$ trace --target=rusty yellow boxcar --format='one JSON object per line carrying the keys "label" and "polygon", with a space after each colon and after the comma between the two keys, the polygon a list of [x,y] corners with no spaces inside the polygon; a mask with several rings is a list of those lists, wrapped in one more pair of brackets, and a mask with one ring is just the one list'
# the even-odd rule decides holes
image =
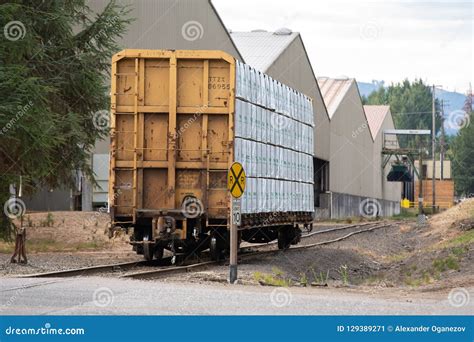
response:
{"label": "rusty yellow boxcar", "polygon": [[[239,239],[249,242],[263,242],[278,239],[280,249],[298,242],[302,227],[311,227],[313,210],[312,135],[312,112],[310,99],[263,74],[237,61],[229,54],[219,51],[171,50],[125,50],[113,56],[111,76],[111,131],[109,205],[114,229],[133,228],[131,240],[134,250],[149,260],[162,257],[165,249],[175,256],[196,255],[208,249],[215,260],[222,257],[228,248],[229,217],[231,200],[227,186],[228,169],[234,161],[241,159],[244,166],[250,170],[239,231]],[[250,118],[236,135],[236,103],[242,112],[238,125]],[[251,134],[254,123],[262,133]],[[239,81],[242,95],[236,96],[236,86]]]}

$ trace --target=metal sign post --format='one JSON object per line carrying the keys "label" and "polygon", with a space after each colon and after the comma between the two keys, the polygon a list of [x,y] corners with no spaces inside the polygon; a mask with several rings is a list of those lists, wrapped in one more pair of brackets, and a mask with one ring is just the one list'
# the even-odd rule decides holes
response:
{"label": "metal sign post", "polygon": [[241,223],[241,202],[240,198],[244,193],[246,181],[246,175],[243,167],[239,162],[234,162],[230,168],[228,174],[228,189],[232,197],[232,202],[230,208],[230,259],[229,282],[233,285],[237,279],[237,264],[238,242],[238,227]]}

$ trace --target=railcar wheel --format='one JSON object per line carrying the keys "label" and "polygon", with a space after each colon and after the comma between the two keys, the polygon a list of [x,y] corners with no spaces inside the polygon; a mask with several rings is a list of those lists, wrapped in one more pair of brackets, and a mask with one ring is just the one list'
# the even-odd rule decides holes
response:
{"label": "railcar wheel", "polygon": [[153,260],[153,256],[154,252],[153,249],[154,249],[152,244],[148,243],[149,239],[148,235],[145,235],[143,239],[143,253],[145,260],[149,261]]}
{"label": "railcar wheel", "polygon": [[163,258],[164,252],[164,247],[160,246],[155,246],[154,255],[154,256],[157,260],[161,260]]}
{"label": "railcar wheel", "polygon": [[289,231],[288,227],[280,227],[282,228],[278,229],[278,247],[280,250],[284,250],[289,248],[291,244],[290,232]]}

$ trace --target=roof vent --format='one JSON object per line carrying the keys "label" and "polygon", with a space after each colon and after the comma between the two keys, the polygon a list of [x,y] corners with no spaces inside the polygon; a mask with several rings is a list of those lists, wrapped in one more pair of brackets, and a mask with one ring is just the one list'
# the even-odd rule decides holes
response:
{"label": "roof vent", "polygon": [[252,32],[268,32],[266,30],[262,29],[256,29],[254,30],[250,31]]}
{"label": "roof vent", "polygon": [[288,28],[281,28],[277,30],[273,33],[276,35],[290,35],[292,34],[292,30]]}

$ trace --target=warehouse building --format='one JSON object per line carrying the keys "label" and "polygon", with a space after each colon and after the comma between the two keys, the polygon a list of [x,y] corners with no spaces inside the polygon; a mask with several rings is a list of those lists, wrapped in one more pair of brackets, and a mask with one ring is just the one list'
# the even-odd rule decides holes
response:
{"label": "warehouse building", "polygon": [[388,106],[363,106],[355,79],[336,79],[324,77],[319,77],[318,82],[327,107],[330,120],[330,153],[329,166],[330,181],[329,186],[330,192],[323,196],[328,196],[332,218],[340,218],[360,215],[361,205],[367,198],[373,199],[378,207],[377,211],[380,215],[389,216],[399,212],[401,188],[400,183],[387,182],[386,176],[391,168],[388,164],[382,173],[382,130],[395,127]]}
{"label": "warehouse building", "polygon": [[[381,141],[377,140],[383,127],[394,127],[389,111],[375,117],[374,122],[380,122],[379,129],[371,128],[364,111],[355,81],[342,81],[326,79],[317,79],[300,34],[287,29],[281,29],[271,32],[260,30],[248,32],[228,32],[210,0],[179,0],[139,1],[125,0],[120,3],[130,5],[131,11],[130,16],[135,19],[124,36],[118,43],[124,48],[157,49],[198,49],[221,50],[311,97],[313,101],[315,124],[314,154],[316,215],[322,218],[356,216],[360,215],[359,205],[365,198],[373,198],[380,202],[382,210],[378,214],[389,215],[396,212],[400,197],[397,185],[386,184],[381,167]],[[82,210],[90,210],[94,207],[102,206],[106,202],[108,185],[108,141],[101,141],[96,144],[95,152],[91,162],[100,187],[92,187],[90,183],[84,180],[80,183],[82,188],[81,204]],[[94,0],[89,3],[92,9],[98,12],[106,6],[108,0]],[[64,202],[69,209],[70,200],[65,198]]]}

